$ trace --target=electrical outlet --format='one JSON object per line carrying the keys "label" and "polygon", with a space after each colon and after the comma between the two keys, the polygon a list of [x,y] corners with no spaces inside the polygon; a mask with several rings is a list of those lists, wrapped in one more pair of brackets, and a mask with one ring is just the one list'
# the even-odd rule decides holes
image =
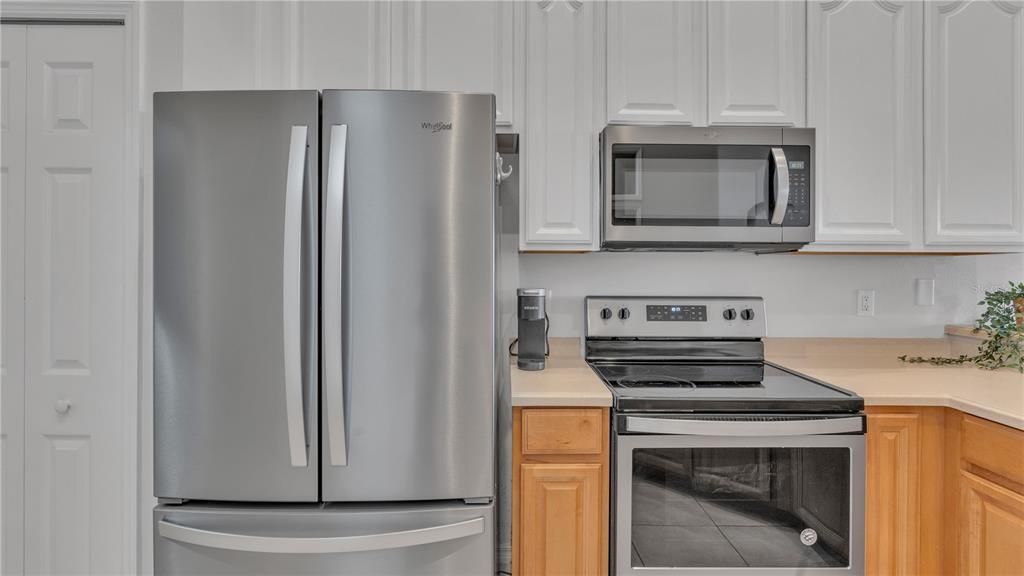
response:
{"label": "electrical outlet", "polygon": [[862,290],[857,290],[857,316],[875,316],[875,290]]}

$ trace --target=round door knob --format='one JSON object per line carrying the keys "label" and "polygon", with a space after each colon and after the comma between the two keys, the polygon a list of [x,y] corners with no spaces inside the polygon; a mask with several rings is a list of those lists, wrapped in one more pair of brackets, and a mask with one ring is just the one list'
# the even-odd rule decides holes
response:
{"label": "round door knob", "polygon": [[611,309],[606,307],[607,308],[603,308],[600,312],[600,316],[602,320],[607,320],[611,318],[613,313]]}
{"label": "round door knob", "polygon": [[737,315],[735,308],[728,308],[723,311],[723,318],[728,321],[736,320]]}
{"label": "round door knob", "polygon": [[630,317],[630,313],[629,309],[624,307],[620,309],[618,314],[620,319],[622,320],[626,320]]}
{"label": "round door knob", "polygon": [[72,403],[68,400],[64,399],[60,399],[55,402],[54,407],[55,411],[60,414],[65,414],[72,408]]}
{"label": "round door knob", "polygon": [[741,318],[746,321],[750,321],[750,320],[754,319],[755,315],[753,309],[748,308],[743,310],[740,314]]}

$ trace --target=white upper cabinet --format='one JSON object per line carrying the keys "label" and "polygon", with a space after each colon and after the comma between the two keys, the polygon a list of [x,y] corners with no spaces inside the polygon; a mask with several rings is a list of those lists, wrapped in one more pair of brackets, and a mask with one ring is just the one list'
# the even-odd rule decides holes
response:
{"label": "white upper cabinet", "polygon": [[391,10],[388,4],[372,2],[294,2],[291,16],[295,35],[291,57],[291,66],[294,87],[305,89],[381,89],[390,87],[389,49]]}
{"label": "white upper cabinet", "polygon": [[811,1],[808,6],[808,125],[816,128],[816,150],[815,181],[817,208],[816,241],[825,243],[896,244],[906,247],[918,237],[922,183],[922,5],[918,2],[865,1],[827,2]]}
{"label": "white upper cabinet", "polygon": [[965,244],[1018,245],[1024,242],[1024,3],[1005,1],[930,3],[926,5],[925,106],[925,144],[927,152],[925,164],[925,243],[934,246]]}
{"label": "white upper cabinet", "polygon": [[597,134],[604,121],[603,67],[598,56],[603,54],[603,3],[587,3],[577,0],[546,0],[526,4],[526,101],[523,154],[523,190],[520,207],[520,249],[561,250],[595,250],[598,242],[597,222],[598,182],[596,171],[598,160]]}
{"label": "white upper cabinet", "polygon": [[778,1],[767,2],[751,1],[713,1],[708,3],[708,83],[708,120],[710,124],[749,124],[803,126],[805,122],[805,31],[806,2]]}
{"label": "white upper cabinet", "polygon": [[701,125],[706,122],[706,48],[706,1],[663,2],[649,1],[634,2],[612,1],[607,3],[607,122],[612,123],[664,123]]}
{"label": "white upper cabinet", "polygon": [[516,54],[516,33],[518,16],[524,7],[515,2],[484,1],[480,2],[450,2],[417,1],[393,3],[392,64],[392,87],[406,89],[492,93],[496,95],[496,120],[499,126],[513,126],[516,122],[516,65],[520,60]]}

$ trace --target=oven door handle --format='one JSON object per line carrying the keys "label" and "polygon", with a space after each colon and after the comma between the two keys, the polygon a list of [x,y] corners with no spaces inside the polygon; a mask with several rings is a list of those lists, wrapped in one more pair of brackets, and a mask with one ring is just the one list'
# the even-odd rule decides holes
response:
{"label": "oven door handle", "polygon": [[826,418],[801,420],[712,420],[638,417],[630,416],[626,418],[626,432],[675,435],[714,436],[792,436],[855,433],[864,433],[863,417]]}

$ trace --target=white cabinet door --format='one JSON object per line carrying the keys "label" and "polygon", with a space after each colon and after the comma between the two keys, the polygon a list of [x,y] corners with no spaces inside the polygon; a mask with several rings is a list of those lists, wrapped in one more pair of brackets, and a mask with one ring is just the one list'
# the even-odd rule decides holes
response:
{"label": "white cabinet door", "polygon": [[971,244],[1011,245],[1024,243],[1024,2],[1003,0],[926,4],[925,101],[925,242],[930,245]]}
{"label": "white cabinet door", "polygon": [[27,34],[25,269],[25,479],[25,572],[33,574],[123,574],[135,568],[122,565],[122,539],[127,520],[124,495],[132,490],[123,471],[126,448],[123,392],[136,375],[127,371],[126,349],[135,332],[125,327],[123,303],[137,287],[126,283],[124,266],[138,255],[125,247],[124,222],[139,215],[125,212],[126,126],[124,28],[119,26],[28,26]]}
{"label": "white cabinet door", "polygon": [[2,30],[2,51],[0,67],[0,148],[0,251],[0,323],[2,330],[0,337],[0,470],[0,570],[5,576],[23,574],[24,518],[24,392],[24,244],[25,222],[26,52],[26,26],[4,24]]}
{"label": "white cabinet door", "polygon": [[917,225],[920,220],[922,177],[922,5],[918,2],[895,2],[881,0],[858,2],[813,1],[809,4],[808,65],[808,125],[816,128],[816,195],[817,207],[816,242],[868,244],[877,243],[908,245],[918,238]]}
{"label": "white cabinet door", "polygon": [[294,6],[295,34],[291,64],[294,76],[293,87],[304,89],[381,89],[390,87],[390,36],[391,6],[383,2],[296,2]]}
{"label": "white cabinet door", "polygon": [[706,24],[706,1],[659,2],[653,1],[630,2],[616,0],[607,3],[607,122],[612,123],[666,123],[700,125],[705,124]]}
{"label": "white cabinet door", "polygon": [[515,87],[516,43],[517,13],[521,14],[523,6],[515,2],[482,1],[478,2],[414,1],[393,4],[394,18],[392,40],[392,86],[404,89],[492,93],[496,95],[496,120],[498,125],[511,127],[515,122],[516,94]]}
{"label": "white cabinet door", "polygon": [[545,0],[529,3],[526,8],[526,98],[524,159],[522,163],[525,186],[520,205],[520,248],[526,250],[591,250],[597,247],[596,213],[598,190],[596,169],[598,160],[597,131],[603,120],[603,78],[598,62],[603,4],[578,1]]}
{"label": "white cabinet door", "polygon": [[805,121],[805,2],[783,1],[711,1],[708,6],[708,117],[709,124],[762,124],[803,126]]}

